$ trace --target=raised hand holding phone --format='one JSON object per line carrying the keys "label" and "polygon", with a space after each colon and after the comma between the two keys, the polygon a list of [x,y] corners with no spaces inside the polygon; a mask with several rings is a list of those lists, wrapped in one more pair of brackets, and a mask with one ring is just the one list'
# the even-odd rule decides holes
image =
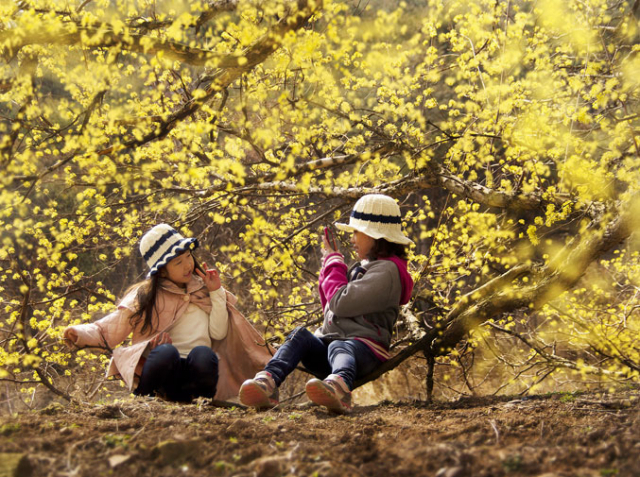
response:
{"label": "raised hand holding phone", "polygon": [[338,246],[334,234],[330,227],[326,226],[324,227],[323,244],[323,248],[326,253],[330,253],[338,251]]}
{"label": "raised hand holding phone", "polygon": [[196,270],[201,272],[202,274],[206,274],[205,270],[202,267],[196,259],[197,258],[193,257],[194,265],[194,273],[196,273]]}
{"label": "raised hand holding phone", "polygon": [[206,263],[203,263],[203,267],[197,266],[193,272],[201,278],[202,278],[206,286],[209,291],[214,291],[218,290],[221,286],[221,282],[218,270],[212,269],[207,269]]}

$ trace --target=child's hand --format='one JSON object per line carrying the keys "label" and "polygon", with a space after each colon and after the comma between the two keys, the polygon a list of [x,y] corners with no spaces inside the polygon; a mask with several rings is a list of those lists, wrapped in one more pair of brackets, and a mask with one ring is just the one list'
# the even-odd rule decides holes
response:
{"label": "child's hand", "polygon": [[78,340],[78,336],[77,332],[73,329],[71,328],[67,328],[64,332],[63,340],[66,345],[71,349],[76,349],[76,345],[75,344]]}
{"label": "child's hand", "polygon": [[328,241],[327,237],[324,233],[323,236],[323,240],[322,253],[323,257],[332,253],[337,252],[337,250],[333,248],[332,244]]}
{"label": "child's hand", "polygon": [[206,286],[209,291],[214,291],[218,290],[221,286],[221,282],[218,270],[212,269],[208,269],[205,262],[202,267],[207,271],[203,275],[202,271],[196,270],[196,274],[201,278],[202,278]]}
{"label": "child's hand", "polygon": [[172,342],[170,335],[166,332],[162,332],[150,340],[150,349],[153,349],[163,344],[171,344]]}

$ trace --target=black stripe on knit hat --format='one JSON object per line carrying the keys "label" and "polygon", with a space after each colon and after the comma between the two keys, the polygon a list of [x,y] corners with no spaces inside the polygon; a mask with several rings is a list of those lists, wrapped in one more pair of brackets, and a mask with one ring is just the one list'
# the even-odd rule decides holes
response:
{"label": "black stripe on knit hat", "polygon": [[353,210],[350,216],[356,219],[385,224],[401,224],[402,222],[401,217],[397,216],[390,216],[374,214],[360,212]]}
{"label": "black stripe on knit hat", "polygon": [[158,249],[171,237],[178,234],[177,230],[171,229],[166,231],[163,235],[158,238],[152,247],[151,246],[144,255],[143,257],[147,262],[151,258]]}

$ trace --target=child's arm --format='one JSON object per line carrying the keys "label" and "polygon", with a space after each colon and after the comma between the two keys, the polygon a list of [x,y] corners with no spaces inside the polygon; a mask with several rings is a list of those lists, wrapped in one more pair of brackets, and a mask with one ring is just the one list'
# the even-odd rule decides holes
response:
{"label": "child's arm", "polygon": [[209,335],[214,340],[221,340],[227,337],[229,317],[227,306],[227,294],[224,288],[220,287],[219,289],[210,292],[212,307],[209,318]]}
{"label": "child's arm", "polygon": [[67,344],[72,347],[79,348],[96,347],[111,350],[126,339],[132,329],[129,320],[134,312],[124,307],[119,307],[118,309],[101,319],[95,322],[68,327],[64,332],[64,339]]}
{"label": "child's arm", "polygon": [[348,283],[347,276],[347,266],[344,261],[343,256],[339,253],[335,252],[325,256],[324,260],[323,267],[320,273],[319,284],[319,289],[323,310],[327,302],[331,300],[336,291]]}
{"label": "child's arm", "polygon": [[228,312],[226,304],[227,300],[227,296],[226,292],[222,286],[218,270],[212,269],[208,269],[205,262],[203,263],[204,271],[198,268],[195,272],[203,281],[209,292],[212,303],[212,309],[209,316],[209,335],[214,340],[221,340],[226,337],[228,330]]}

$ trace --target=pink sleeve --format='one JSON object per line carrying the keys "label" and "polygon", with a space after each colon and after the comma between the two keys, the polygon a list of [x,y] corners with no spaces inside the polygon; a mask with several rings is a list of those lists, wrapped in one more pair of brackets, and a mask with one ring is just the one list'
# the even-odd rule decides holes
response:
{"label": "pink sleeve", "polygon": [[116,311],[93,323],[84,324],[68,327],[64,333],[65,338],[69,339],[77,348],[94,347],[106,349],[112,349],[119,344],[124,341],[132,330],[129,319],[133,312],[127,308],[119,307]]}
{"label": "pink sleeve", "polygon": [[347,276],[347,266],[344,261],[342,254],[336,252],[330,254],[325,257],[323,266],[320,273],[319,284],[319,289],[322,306],[324,310],[325,305],[329,302],[337,290],[348,283]]}
{"label": "pink sleeve", "polygon": [[64,337],[73,343],[76,348],[96,347],[106,349],[112,349],[125,340],[132,331],[132,327],[130,323],[130,318],[134,313],[136,297],[136,290],[133,290],[122,299],[116,310],[95,322],[68,327],[64,332]]}

